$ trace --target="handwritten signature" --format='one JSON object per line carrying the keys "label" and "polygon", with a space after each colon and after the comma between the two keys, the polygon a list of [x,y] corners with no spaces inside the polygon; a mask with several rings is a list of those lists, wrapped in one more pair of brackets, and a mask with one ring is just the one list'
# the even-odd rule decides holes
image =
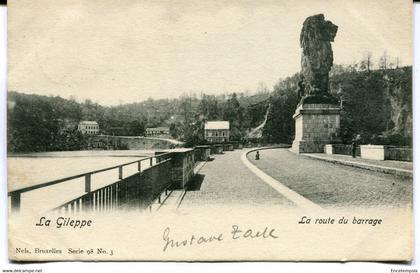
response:
{"label": "handwritten signature", "polygon": [[168,226],[164,230],[162,238],[164,243],[163,244],[163,252],[167,251],[170,248],[177,248],[198,245],[223,242],[226,237],[226,240],[244,240],[257,239],[277,239],[278,237],[275,233],[275,228],[266,227],[262,230],[255,230],[251,228],[242,229],[237,225],[232,225],[230,235],[225,237],[224,233],[218,233],[207,235],[189,235],[181,239],[174,239],[171,235],[171,230]]}

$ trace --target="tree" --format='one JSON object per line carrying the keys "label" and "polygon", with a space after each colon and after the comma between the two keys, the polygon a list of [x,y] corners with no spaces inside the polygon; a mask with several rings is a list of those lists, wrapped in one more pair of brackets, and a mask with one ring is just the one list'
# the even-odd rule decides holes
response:
{"label": "tree", "polygon": [[9,99],[14,102],[12,107],[8,108],[8,150],[14,152],[50,151],[54,149],[57,136],[59,132],[59,122],[57,114],[47,98],[42,96],[30,95],[31,96],[23,97],[11,96]]}
{"label": "tree", "polygon": [[127,123],[128,127],[127,131],[127,135],[132,136],[139,136],[144,135],[145,131],[145,124],[143,121],[139,120],[133,120]]}
{"label": "tree", "polygon": [[242,127],[244,115],[244,110],[241,106],[237,98],[237,97],[236,93],[233,93],[229,99],[227,101],[224,106],[223,115],[223,120],[229,121],[230,123],[230,139],[233,140],[240,141],[243,136],[243,127]]}
{"label": "tree", "polygon": [[215,96],[207,95],[202,95],[202,97],[198,106],[198,112],[202,114],[207,120],[216,120],[221,118],[221,114],[219,104],[217,99]]}
{"label": "tree", "polygon": [[259,83],[258,81],[257,92],[258,93],[265,93],[269,92],[269,90],[265,82],[261,81]]}
{"label": "tree", "polygon": [[298,101],[297,95],[295,89],[299,80],[299,75],[297,72],[296,74],[277,83],[274,87],[274,92],[270,101],[272,105],[264,128],[263,129],[263,137],[265,141],[273,143],[291,143],[294,137],[294,121],[292,117],[297,105]]}
{"label": "tree", "polygon": [[369,51],[365,53],[363,58],[359,66],[362,71],[365,71],[370,72],[373,66],[372,57],[372,53]]}
{"label": "tree", "polygon": [[400,58],[398,57],[396,57],[395,62],[395,68],[399,68],[400,64]]}
{"label": "tree", "polygon": [[378,65],[379,65],[379,69],[386,70],[388,68],[389,62],[388,64],[389,60],[389,57],[386,51],[384,51],[383,55],[380,57]]}

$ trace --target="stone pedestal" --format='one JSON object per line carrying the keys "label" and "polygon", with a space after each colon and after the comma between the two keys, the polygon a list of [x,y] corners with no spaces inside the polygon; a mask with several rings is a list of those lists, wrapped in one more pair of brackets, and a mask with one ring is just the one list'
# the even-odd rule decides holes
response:
{"label": "stone pedestal", "polygon": [[362,145],[360,146],[361,152],[361,158],[367,159],[380,160],[385,160],[386,158],[386,146],[380,145]]}
{"label": "stone pedestal", "polygon": [[221,144],[215,144],[211,145],[211,154],[223,154],[223,145]]}
{"label": "stone pedestal", "polygon": [[292,151],[296,153],[323,153],[325,144],[335,143],[339,142],[338,135],[340,124],[340,107],[336,104],[324,103],[326,104],[318,103],[302,103],[304,104],[299,104],[293,117],[295,120],[295,139],[292,145]]}
{"label": "stone pedestal", "polygon": [[194,158],[196,162],[199,161],[205,161],[209,160],[210,156],[210,149],[211,151],[210,145],[198,145],[200,146],[195,146],[194,151]]}
{"label": "stone pedestal", "polygon": [[324,153],[327,154],[331,154],[329,155],[335,154],[334,147],[332,144],[326,144],[324,147]]}
{"label": "stone pedestal", "polygon": [[172,154],[171,167],[171,177],[172,181],[173,189],[185,189],[186,186],[191,180],[194,176],[195,159],[194,156],[194,149],[188,148],[179,148],[177,149],[166,150],[166,152],[170,152]]}

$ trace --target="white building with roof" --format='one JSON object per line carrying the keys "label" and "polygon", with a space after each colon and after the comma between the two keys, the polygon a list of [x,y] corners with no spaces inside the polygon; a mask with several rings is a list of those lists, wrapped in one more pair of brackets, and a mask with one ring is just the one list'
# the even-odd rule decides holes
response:
{"label": "white building with roof", "polygon": [[97,122],[95,121],[80,121],[78,125],[78,131],[82,132],[84,134],[98,134],[99,132],[99,126]]}
{"label": "white building with roof", "polygon": [[230,125],[229,121],[207,121],[204,126],[204,136],[207,141],[211,143],[216,143],[225,142],[229,141]]}

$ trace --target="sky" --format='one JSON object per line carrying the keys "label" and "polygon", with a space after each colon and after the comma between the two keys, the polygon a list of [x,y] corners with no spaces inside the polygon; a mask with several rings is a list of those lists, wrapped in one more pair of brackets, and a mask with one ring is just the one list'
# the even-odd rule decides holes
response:
{"label": "sky", "polygon": [[411,1],[393,0],[383,1],[367,0],[310,0],[294,1],[290,0],[232,1],[189,1],[77,0],[22,0],[11,2],[8,8],[8,90],[45,95],[57,95],[65,98],[90,99],[104,105],[112,105],[141,101],[151,98],[174,98],[186,93],[199,93],[216,94],[257,90],[259,83],[264,82],[270,90],[280,79],[300,71],[300,53],[299,37],[303,21],[309,16],[321,13],[339,27],[333,44],[334,62],[338,64],[350,64],[360,60],[369,50],[377,60],[385,50],[389,56],[399,58],[401,65],[412,65]]}

